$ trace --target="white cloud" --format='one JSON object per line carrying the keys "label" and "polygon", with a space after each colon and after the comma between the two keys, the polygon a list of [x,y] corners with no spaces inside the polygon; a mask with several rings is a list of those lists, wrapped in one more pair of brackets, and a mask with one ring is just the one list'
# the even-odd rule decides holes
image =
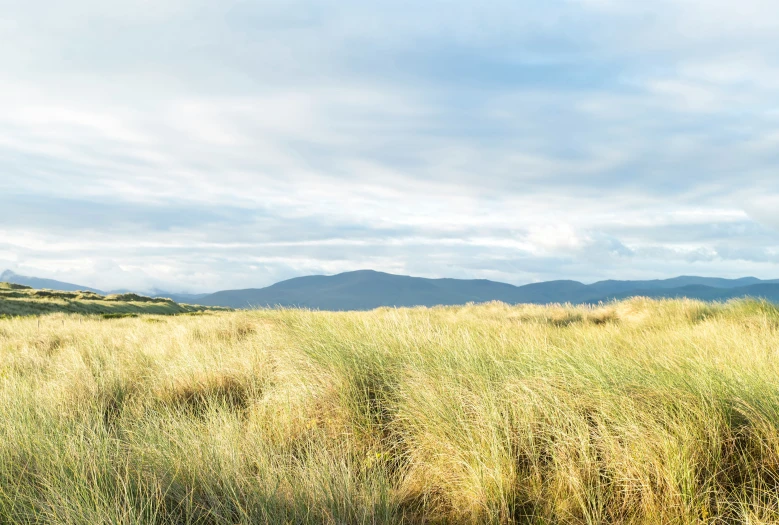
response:
{"label": "white cloud", "polygon": [[192,290],[261,285],[305,272],[334,272],[368,267],[433,276],[488,277],[517,282],[556,278],[659,277],[682,273],[775,275],[776,267],[762,257],[779,247],[779,232],[764,195],[779,194],[775,149],[778,125],[773,100],[779,72],[773,60],[779,8],[767,1],[663,1],[649,3],[584,0],[557,3],[499,2],[477,9],[463,2],[312,2],[208,3],[179,1],[110,3],[78,0],[67,5],[40,1],[7,8],[0,21],[0,62],[0,265],[107,288],[166,286]]}

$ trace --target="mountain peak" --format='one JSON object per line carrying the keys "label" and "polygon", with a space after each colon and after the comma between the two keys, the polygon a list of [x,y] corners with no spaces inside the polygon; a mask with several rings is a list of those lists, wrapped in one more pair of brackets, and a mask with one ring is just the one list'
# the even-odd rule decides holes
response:
{"label": "mountain peak", "polygon": [[10,282],[9,283],[22,285],[37,289],[47,289],[65,291],[91,291],[100,294],[105,294],[102,291],[81,285],[63,282],[51,279],[33,277],[17,274],[10,270],[5,270],[0,276],[0,281]]}

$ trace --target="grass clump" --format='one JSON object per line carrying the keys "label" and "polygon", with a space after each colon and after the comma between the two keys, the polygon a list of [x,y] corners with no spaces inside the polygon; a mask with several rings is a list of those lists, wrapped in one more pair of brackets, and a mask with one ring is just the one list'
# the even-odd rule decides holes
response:
{"label": "grass clump", "polygon": [[0,523],[520,523],[621,524],[776,523],[779,519],[779,312],[772,304],[749,300],[724,303],[638,299],[589,307],[480,305],[338,313],[280,310],[213,313],[207,316],[140,317],[109,324],[94,316],[53,314],[37,319],[14,317],[0,321]]}

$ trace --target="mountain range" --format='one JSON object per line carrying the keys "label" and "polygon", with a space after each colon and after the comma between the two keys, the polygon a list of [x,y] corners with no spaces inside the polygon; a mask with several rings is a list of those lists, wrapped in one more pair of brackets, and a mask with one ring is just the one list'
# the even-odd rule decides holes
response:
{"label": "mountain range", "polygon": [[[568,280],[542,282],[519,286],[487,280],[433,279],[396,275],[369,270],[361,270],[330,276],[315,275],[289,279],[264,288],[219,291],[211,294],[178,294],[155,290],[152,297],[168,297],[177,302],[237,308],[270,307],[278,306],[340,311],[372,309],[383,306],[422,306],[451,305],[497,300],[512,304],[521,303],[595,303],[637,296],[664,298],[685,297],[706,300],[725,300],[747,296],[763,298],[773,302],[779,302],[779,280],[762,280],[752,277],[736,279],[684,276],[669,279],[628,281],[607,280],[589,284]],[[9,282],[33,287],[68,291],[87,290],[105,294],[99,290],[80,285],[20,275],[7,271],[0,275],[0,282]],[[122,293],[128,290],[117,290],[110,293]]]}

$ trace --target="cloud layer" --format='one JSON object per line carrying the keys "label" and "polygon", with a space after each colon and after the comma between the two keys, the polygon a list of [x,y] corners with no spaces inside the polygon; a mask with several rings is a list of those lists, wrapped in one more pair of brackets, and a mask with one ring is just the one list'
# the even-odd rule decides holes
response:
{"label": "cloud layer", "polygon": [[425,276],[478,277],[521,283],[552,279],[650,278],[686,274],[779,277],[779,109],[774,100],[779,81],[779,5],[765,0],[664,0],[648,3],[603,0],[497,1],[483,7],[472,2],[242,1],[210,2],[172,0],[123,2],[122,7],[93,0],[17,2],[0,13],[0,201],[0,267],[107,288],[130,287],[199,291],[265,285],[291,276],[366,268]]}

